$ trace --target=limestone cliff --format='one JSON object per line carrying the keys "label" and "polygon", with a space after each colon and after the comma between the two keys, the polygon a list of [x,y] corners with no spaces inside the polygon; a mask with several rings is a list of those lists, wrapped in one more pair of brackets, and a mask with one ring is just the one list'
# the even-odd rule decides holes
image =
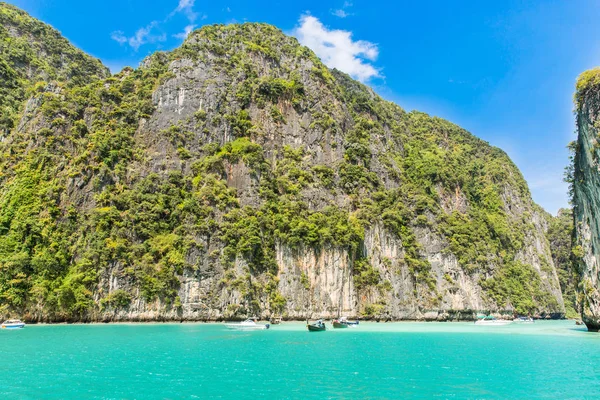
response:
{"label": "limestone cliff", "polygon": [[108,69],[98,60],[87,55],[72,45],[53,28],[36,20],[21,10],[13,6],[0,2],[0,139],[14,127],[15,114],[19,111],[20,104],[26,99],[29,90],[33,90],[33,84],[39,81],[58,80],[73,85],[90,82],[95,79],[107,77],[109,73]]}
{"label": "limestone cliff", "polygon": [[506,154],[447,121],[417,112],[407,112],[340,72],[327,69],[311,51],[272,26],[258,24],[206,26],[192,33],[180,48],[148,57],[138,69],[127,68],[111,77],[69,86],[54,81],[41,85],[21,107],[11,132],[0,148],[0,313],[20,313],[30,320],[209,320],[278,314],[288,318],[326,317],[341,314],[368,318],[419,319],[472,318],[475,309],[559,317],[565,312],[557,275],[546,237],[547,223],[542,211],[533,202],[524,179]]}
{"label": "limestone cliff", "polygon": [[578,294],[583,321],[590,331],[598,331],[600,327],[600,284],[599,280],[600,264],[600,214],[600,175],[598,167],[598,161],[599,151],[598,142],[600,107],[600,68],[584,72],[579,78],[577,84],[577,91],[575,95],[578,137],[575,147],[573,178],[573,208],[576,245],[573,252],[576,260],[579,281]]}

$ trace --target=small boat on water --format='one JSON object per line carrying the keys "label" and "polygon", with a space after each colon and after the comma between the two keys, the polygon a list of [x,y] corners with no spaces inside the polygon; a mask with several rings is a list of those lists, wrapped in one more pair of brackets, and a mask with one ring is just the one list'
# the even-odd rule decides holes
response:
{"label": "small boat on water", "polygon": [[0,327],[2,329],[21,329],[25,327],[25,323],[21,321],[16,319],[11,319],[13,320],[8,320],[4,321]]}
{"label": "small boat on water", "polygon": [[492,326],[497,326],[506,325],[511,323],[514,321],[508,320],[499,320],[492,316],[486,316],[486,317],[479,319],[475,321],[475,325]]}
{"label": "small boat on water", "polygon": [[521,316],[514,319],[513,322],[520,323],[534,323],[534,322],[533,318],[529,317],[525,317]]}
{"label": "small boat on water", "polygon": [[245,321],[237,323],[226,323],[224,324],[227,329],[238,330],[248,331],[257,330],[265,330],[270,328],[270,324],[257,324],[255,320],[251,319],[246,319]]}
{"label": "small boat on water", "polygon": [[270,324],[273,325],[277,325],[281,324],[282,320],[282,318],[280,317],[275,317],[270,319]]}
{"label": "small boat on water", "polygon": [[359,325],[359,321],[348,321],[346,317],[340,317],[342,318],[334,319],[332,322],[333,328],[340,329],[351,327],[356,327]]}
{"label": "small boat on water", "polygon": [[326,329],[325,323],[321,320],[319,320],[313,323],[308,323],[308,320],[307,322],[307,326],[308,330],[312,332],[315,331],[325,331]]}

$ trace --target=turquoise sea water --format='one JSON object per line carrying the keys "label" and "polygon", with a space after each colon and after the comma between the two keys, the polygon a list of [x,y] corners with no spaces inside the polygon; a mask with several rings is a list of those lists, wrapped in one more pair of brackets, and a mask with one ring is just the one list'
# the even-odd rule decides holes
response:
{"label": "turquoise sea water", "polygon": [[570,321],[542,321],[534,324],[482,327],[469,323],[361,323],[360,328],[309,333],[301,323],[285,323],[266,331],[246,332],[229,331],[217,324],[30,325],[21,331],[0,331],[0,394],[4,397],[39,399],[44,398],[146,399],[179,398],[348,398],[535,399],[600,398],[600,334],[588,333]]}

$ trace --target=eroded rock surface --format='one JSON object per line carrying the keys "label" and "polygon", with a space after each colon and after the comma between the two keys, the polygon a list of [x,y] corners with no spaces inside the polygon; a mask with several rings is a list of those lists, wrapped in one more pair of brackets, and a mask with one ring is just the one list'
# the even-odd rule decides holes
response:
{"label": "eroded rock surface", "polygon": [[205,27],[191,34],[179,50],[151,55],[138,69],[127,68],[112,77],[74,86],[43,84],[21,108],[16,127],[0,146],[0,313],[20,312],[32,320],[209,320],[277,315],[299,319],[345,315],[364,318],[436,320],[472,319],[476,310],[560,317],[565,308],[545,233],[547,226],[541,210],[533,203],[526,182],[506,154],[451,123],[419,112],[407,112],[339,71],[327,69],[311,51],[273,27],[262,24]]}

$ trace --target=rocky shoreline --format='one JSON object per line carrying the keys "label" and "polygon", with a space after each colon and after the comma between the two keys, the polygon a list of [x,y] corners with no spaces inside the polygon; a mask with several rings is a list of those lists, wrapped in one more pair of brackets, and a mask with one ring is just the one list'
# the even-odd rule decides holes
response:
{"label": "rocky shoreline", "polygon": [[[20,319],[29,324],[91,324],[122,323],[218,323],[226,321],[240,321],[248,318],[239,316],[212,318],[184,318],[173,315],[151,316],[142,316],[127,318],[111,315],[105,315],[94,318],[71,319],[67,318],[38,318],[26,315]],[[427,311],[414,318],[404,318],[400,319],[388,317],[364,317],[352,315],[347,318],[373,322],[471,322],[476,320],[478,315],[489,315],[501,320],[511,320],[516,316],[512,311],[500,312],[491,312],[487,310],[480,311]],[[302,318],[281,316],[281,320],[285,322],[302,322],[308,320],[323,319],[327,320],[336,319],[337,315],[329,314],[325,315],[313,315]],[[567,319],[563,313],[549,313],[541,315],[534,315],[533,318],[537,320],[560,320]],[[257,318],[261,320],[269,320],[276,317],[263,315]]]}

